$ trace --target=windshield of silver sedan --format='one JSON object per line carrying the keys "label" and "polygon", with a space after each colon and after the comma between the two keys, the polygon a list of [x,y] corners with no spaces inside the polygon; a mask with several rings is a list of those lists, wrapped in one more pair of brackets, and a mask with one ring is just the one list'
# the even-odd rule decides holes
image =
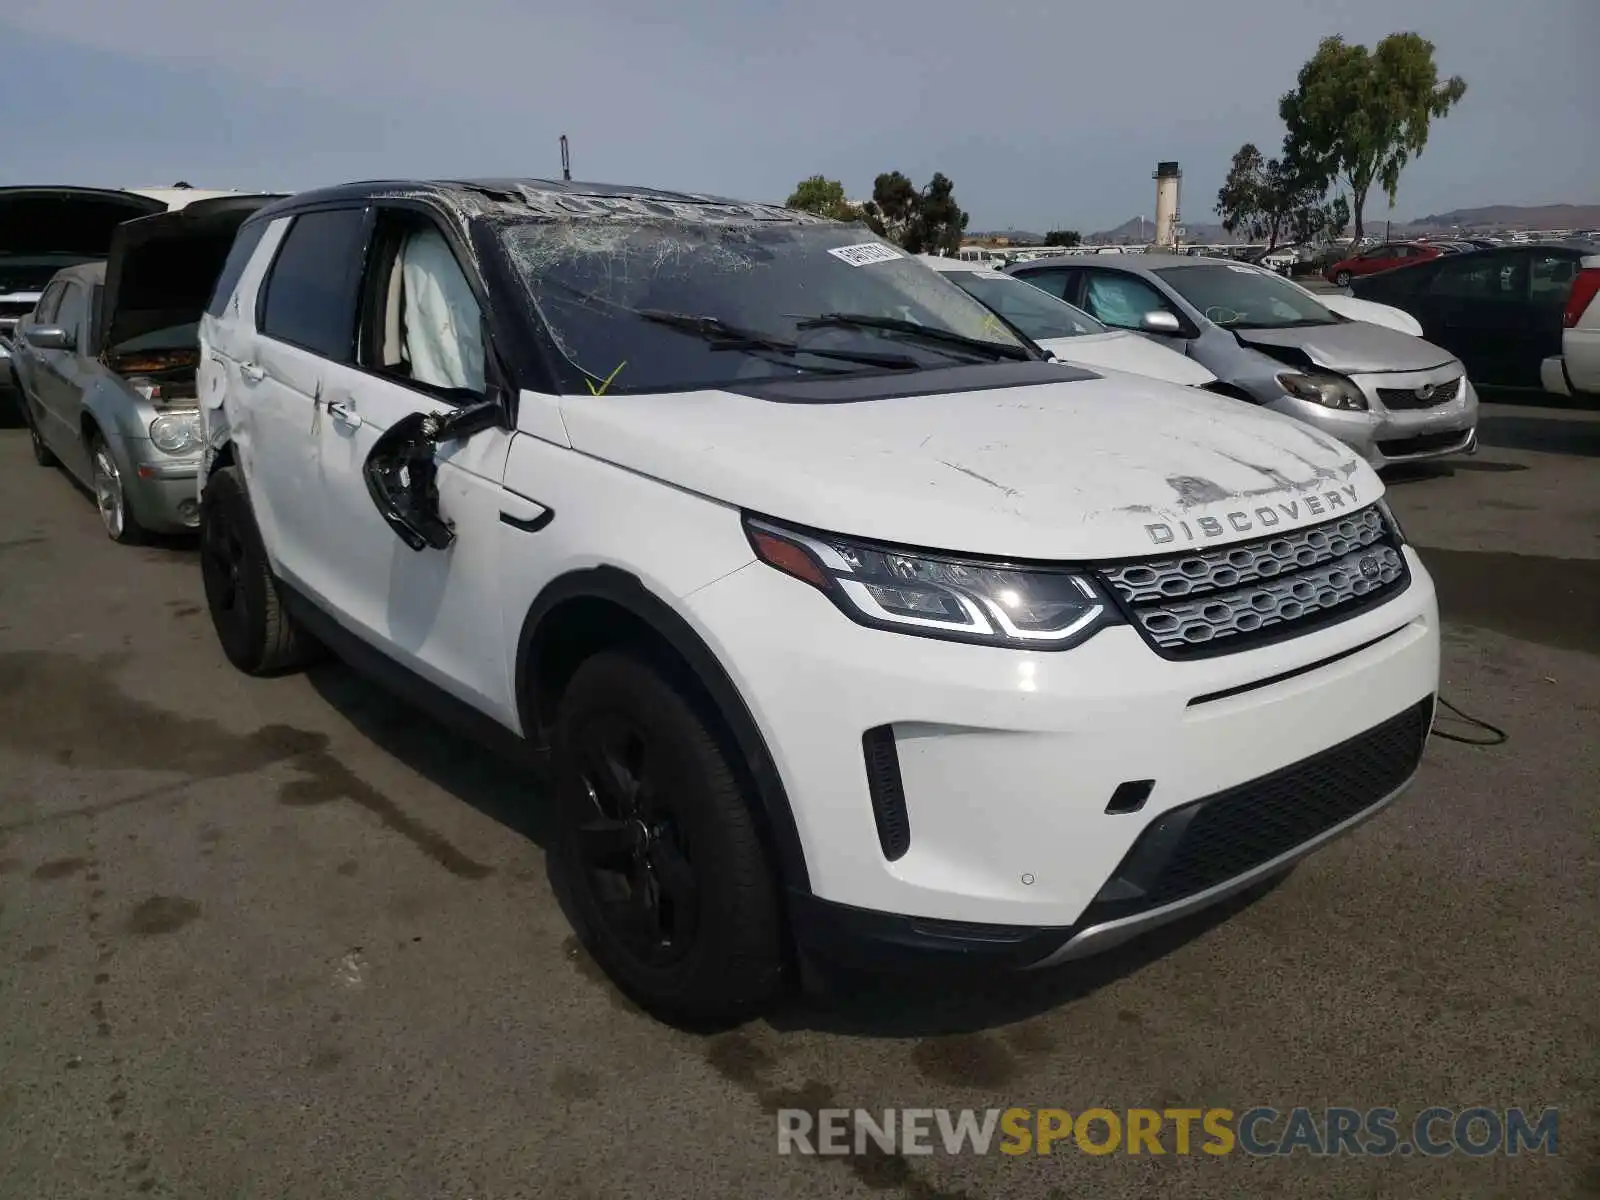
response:
{"label": "windshield of silver sedan", "polygon": [[801,375],[885,373],[1036,358],[1038,354],[985,307],[898,248],[859,226],[794,221],[724,223],[669,219],[650,221],[602,219],[576,221],[537,219],[501,225],[495,232],[530,301],[564,361],[563,391],[649,393],[725,387]]}
{"label": "windshield of silver sedan", "polygon": [[1215,325],[1231,328],[1279,329],[1335,324],[1341,319],[1303,290],[1266,271],[1238,264],[1210,264],[1159,269],[1154,273]]}

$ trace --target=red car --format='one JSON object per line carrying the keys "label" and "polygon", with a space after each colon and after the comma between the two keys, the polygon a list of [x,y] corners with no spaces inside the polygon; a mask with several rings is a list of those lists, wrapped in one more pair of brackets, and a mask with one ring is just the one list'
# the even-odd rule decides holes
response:
{"label": "red car", "polygon": [[1347,285],[1353,277],[1367,275],[1436,258],[1443,252],[1440,248],[1420,243],[1387,243],[1331,264],[1323,275],[1328,281],[1342,287]]}

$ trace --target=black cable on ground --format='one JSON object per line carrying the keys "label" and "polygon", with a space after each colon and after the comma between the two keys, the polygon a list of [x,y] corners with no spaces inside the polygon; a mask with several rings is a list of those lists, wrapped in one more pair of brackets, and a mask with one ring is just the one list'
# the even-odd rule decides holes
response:
{"label": "black cable on ground", "polygon": [[1442,696],[1438,696],[1437,703],[1439,708],[1447,710],[1454,719],[1464,724],[1486,732],[1488,737],[1465,736],[1461,734],[1448,732],[1440,728],[1437,712],[1432,732],[1434,736],[1468,745],[1484,747],[1500,745],[1508,741],[1507,733],[1494,725],[1467,714]]}

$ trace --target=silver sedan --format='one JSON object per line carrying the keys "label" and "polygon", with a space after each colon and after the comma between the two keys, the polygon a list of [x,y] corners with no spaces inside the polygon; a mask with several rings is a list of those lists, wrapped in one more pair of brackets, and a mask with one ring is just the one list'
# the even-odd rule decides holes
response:
{"label": "silver sedan", "polygon": [[196,476],[199,462],[198,407],[194,391],[194,324],[155,330],[120,348],[110,367],[99,352],[93,318],[104,297],[105,264],[86,264],[58,272],[33,312],[18,322],[13,350],[14,366],[36,460],[42,465],[61,465],[93,492],[108,535],[117,541],[136,542],[147,532],[180,532],[197,526]]}
{"label": "silver sedan", "polygon": [[1137,331],[1198,361],[1238,398],[1295,417],[1352,446],[1375,467],[1475,450],[1479,399],[1459,359],[1422,338],[1334,313],[1306,290],[1258,267],[1194,257],[1147,254],[1138,258],[1044,259],[1007,268],[1013,274],[1087,310],[1104,324]]}

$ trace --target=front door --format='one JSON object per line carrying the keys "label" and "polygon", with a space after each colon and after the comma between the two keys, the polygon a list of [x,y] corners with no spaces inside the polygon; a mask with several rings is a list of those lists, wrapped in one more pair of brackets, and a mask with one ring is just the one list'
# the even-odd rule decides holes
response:
{"label": "front door", "polygon": [[69,348],[59,350],[30,347],[33,385],[38,406],[44,418],[39,426],[47,441],[70,472],[86,480],[90,478],[89,457],[80,432],[81,401],[86,367],[80,355],[89,335],[90,292],[82,281],[65,280],[50,325],[59,326],[69,335]]}
{"label": "front door", "polygon": [[326,376],[317,415],[318,503],[324,513],[322,554],[331,566],[319,588],[354,630],[433,683],[514,728],[517,724],[509,658],[504,651],[498,581],[501,513],[517,502],[501,486],[512,434],[498,427],[443,445],[436,456],[440,514],[454,525],[455,540],[446,550],[412,550],[390,529],[368,492],[363,469],[380,436],[402,418],[417,412],[442,412],[486,398],[482,295],[467,257],[429,213],[405,207],[377,208],[360,294],[356,362]]}

